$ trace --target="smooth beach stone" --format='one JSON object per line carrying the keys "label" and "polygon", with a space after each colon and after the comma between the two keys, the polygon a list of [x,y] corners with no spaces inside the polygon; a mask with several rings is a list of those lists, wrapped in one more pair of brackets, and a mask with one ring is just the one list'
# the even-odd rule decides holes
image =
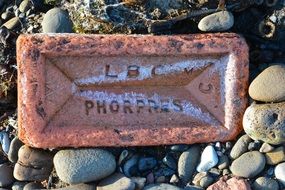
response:
{"label": "smooth beach stone", "polygon": [[269,102],[277,102],[284,101],[285,99],[285,65],[275,65],[271,66],[266,69],[256,77],[250,85],[249,88],[249,94],[251,98],[258,101]]}
{"label": "smooth beach stone", "polygon": [[11,141],[10,148],[8,153],[8,157],[9,161],[13,162],[11,163],[16,163],[18,159],[18,152],[21,147],[24,144],[18,139],[20,138],[16,137]]}
{"label": "smooth beach stone", "polygon": [[251,152],[247,152],[240,156],[240,157],[233,161],[231,166],[230,169],[234,175],[242,177],[247,178],[255,177],[257,175],[264,169],[266,162],[266,160],[263,154],[257,151],[253,151]]}
{"label": "smooth beach stone", "polygon": [[0,187],[4,187],[8,186],[12,184],[14,180],[13,175],[13,168],[7,163],[5,163],[0,165]]}
{"label": "smooth beach stone", "polygon": [[120,173],[116,173],[104,179],[98,184],[97,189],[98,190],[115,190],[113,189],[120,190],[135,190],[136,185],[131,179],[124,176],[124,175]]}
{"label": "smooth beach stone", "polygon": [[284,187],[285,185],[285,162],[278,164],[275,168],[274,172],[275,176],[278,180],[279,181],[283,184]]}
{"label": "smooth beach stone", "polygon": [[99,149],[93,149],[72,149],[62,150],[56,153],[54,157],[54,164],[56,172],[59,178],[63,181],[70,184],[77,184],[81,183],[94,181],[99,180],[108,176],[114,172],[116,167],[116,163],[115,159],[113,155],[107,151]]}
{"label": "smooth beach stone", "polygon": [[72,29],[73,25],[72,22],[69,17],[67,12],[59,8],[52,8],[54,9],[50,9],[44,16],[42,23],[43,33],[72,33]]}
{"label": "smooth beach stone", "polygon": [[214,13],[207,16],[202,19],[201,20],[198,25],[198,28],[202,31],[210,32],[215,32],[224,31],[229,29],[233,26],[234,22],[234,17],[232,13],[227,11],[219,11],[221,12]]}
{"label": "smooth beach stone", "polygon": [[243,126],[244,130],[252,139],[256,140],[260,140],[270,144],[274,144],[277,145],[285,142],[285,102],[280,103],[268,104],[253,104],[246,109],[243,119]]}
{"label": "smooth beach stone", "polygon": [[192,176],[195,171],[195,169],[197,166],[199,162],[200,156],[200,151],[201,149],[199,145],[193,145],[187,150],[182,153],[179,158],[178,163],[178,172],[179,178],[183,181],[181,182],[185,184],[190,181]]}
{"label": "smooth beach stone", "polygon": [[283,146],[279,147],[270,152],[266,153],[265,155],[267,162],[267,164],[271,165],[275,165],[285,161],[285,150]]}
{"label": "smooth beach stone", "polygon": [[253,188],[253,190],[279,190],[279,186],[277,181],[276,180],[265,177],[260,177],[258,178],[254,181],[254,182],[252,186]]}
{"label": "smooth beach stone", "polygon": [[164,183],[159,183],[161,184],[154,184],[148,185],[142,190],[184,190],[176,186]]}
{"label": "smooth beach stone", "polygon": [[209,145],[203,150],[203,151],[201,155],[201,160],[199,164],[196,169],[199,172],[205,172],[207,171],[216,165],[218,165],[217,164],[219,160],[216,152],[213,146]]}
{"label": "smooth beach stone", "polygon": [[4,26],[8,29],[11,30],[19,26],[20,25],[20,21],[19,17],[15,17],[11,19],[4,23],[3,26]]}
{"label": "smooth beach stone", "polygon": [[241,178],[235,177],[230,178],[230,180],[228,176],[222,176],[217,182],[207,188],[207,190],[251,190],[250,185],[247,181],[247,180]]}
{"label": "smooth beach stone", "polygon": [[252,140],[248,135],[244,135],[240,137],[234,145],[230,153],[230,157],[231,159],[235,159],[239,157],[241,155],[246,152],[249,144]]}

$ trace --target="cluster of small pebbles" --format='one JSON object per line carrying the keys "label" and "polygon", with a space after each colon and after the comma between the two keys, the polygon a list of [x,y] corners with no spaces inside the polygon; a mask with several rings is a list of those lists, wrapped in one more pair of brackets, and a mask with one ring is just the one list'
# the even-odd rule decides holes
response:
{"label": "cluster of small pebbles", "polygon": [[[188,19],[181,28],[169,27],[170,33],[180,33],[188,28],[188,33],[219,32],[238,32],[244,35],[249,42],[250,50],[251,83],[249,88],[250,104],[245,113],[243,120],[244,133],[239,136],[235,142],[216,142],[205,144],[160,146],[156,147],[102,148],[79,148],[44,150],[26,146],[17,138],[17,129],[16,114],[7,116],[4,123],[1,118],[0,142],[2,150],[0,156],[0,189],[24,190],[41,189],[87,190],[205,190],[280,190],[285,189],[285,68],[284,64],[285,32],[285,1],[280,0],[230,1],[228,6],[218,5],[218,1],[199,1],[167,0],[163,1],[151,0],[144,4],[144,0],[90,0],[84,1],[76,0],[72,1],[32,0],[0,0],[0,47],[10,49],[10,55],[0,53],[0,62],[11,55],[15,55],[15,42],[18,35],[24,33],[113,33],[117,32],[132,33],[147,33],[147,31],[162,31],[156,24],[169,19],[174,24],[178,16],[193,8]],[[14,68],[17,66],[9,65]]]}

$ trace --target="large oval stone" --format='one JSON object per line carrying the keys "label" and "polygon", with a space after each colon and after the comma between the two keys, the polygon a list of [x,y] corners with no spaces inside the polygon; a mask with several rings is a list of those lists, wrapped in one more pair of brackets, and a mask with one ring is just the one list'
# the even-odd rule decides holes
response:
{"label": "large oval stone", "polygon": [[254,104],[247,108],[244,115],[243,120],[243,126],[246,133],[252,138],[256,140],[261,140],[267,143],[276,145],[285,142],[285,102],[281,103],[269,104]]}
{"label": "large oval stone", "polygon": [[116,167],[116,163],[115,159],[113,155],[107,151],[99,149],[68,149],[66,150],[62,150],[56,153],[54,160],[54,164],[56,172],[61,180],[67,183],[71,184],[75,184],[82,183],[99,180],[108,176],[114,172]]}
{"label": "large oval stone", "polygon": [[249,94],[252,99],[265,102],[279,102],[285,100],[285,65],[275,65],[271,66],[266,69],[256,77],[250,85],[249,90]]}

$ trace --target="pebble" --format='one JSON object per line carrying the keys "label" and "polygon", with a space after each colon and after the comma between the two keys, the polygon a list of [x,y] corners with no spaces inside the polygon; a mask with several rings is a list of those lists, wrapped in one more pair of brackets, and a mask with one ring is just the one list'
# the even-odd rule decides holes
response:
{"label": "pebble", "polygon": [[255,142],[250,142],[248,146],[248,150],[251,151],[255,150],[259,150],[261,146],[261,142],[259,141],[253,141]]}
{"label": "pebble", "polygon": [[13,171],[12,167],[10,167],[8,163],[5,163],[0,165],[0,187],[5,187],[11,185],[14,181],[13,175]]}
{"label": "pebble", "polygon": [[154,174],[152,172],[150,173],[146,176],[146,182],[149,184],[154,183]]}
{"label": "pebble", "polygon": [[16,163],[18,159],[18,153],[19,149],[23,146],[23,143],[18,139],[20,138],[16,137],[11,141],[9,152],[8,153],[8,157],[9,161],[13,162],[11,163]]}
{"label": "pebble", "polygon": [[284,65],[278,64],[280,65],[274,65],[267,68],[255,78],[249,87],[249,94],[251,98],[258,101],[269,102],[277,102],[284,101],[285,99],[285,65]]}
{"label": "pebble", "polygon": [[192,183],[197,186],[200,186],[200,180],[208,175],[207,174],[206,172],[201,172],[199,173],[198,173],[195,175],[193,180]]}
{"label": "pebble", "polygon": [[177,168],[177,164],[175,163],[177,163],[175,159],[169,154],[167,154],[163,159],[163,163],[166,165],[170,168],[174,170],[178,169]]}
{"label": "pebble", "polygon": [[24,182],[21,182],[17,181],[13,183],[12,190],[23,190],[24,186],[28,183]]}
{"label": "pebble", "polygon": [[257,151],[253,151],[251,152],[247,152],[241,155],[240,157],[233,161],[231,166],[230,169],[234,175],[247,178],[255,177],[257,175],[264,169],[266,162],[265,158],[263,154]]}
{"label": "pebble", "polygon": [[187,150],[182,153],[179,158],[178,163],[178,175],[182,182],[184,184],[188,183],[191,179],[192,176],[199,161],[200,155],[200,146],[198,145],[193,145]]}
{"label": "pebble", "polygon": [[169,184],[163,183],[159,183],[161,184],[154,184],[148,185],[142,190],[182,190],[182,189],[176,186],[174,186]]}
{"label": "pebble", "polygon": [[216,168],[212,168],[209,170],[209,174],[214,177],[218,177],[221,173],[221,170],[220,170]]}
{"label": "pebble", "polygon": [[276,180],[264,177],[260,177],[258,178],[257,178],[254,182],[252,186],[253,188],[253,190],[279,190],[279,186],[277,181]]}
{"label": "pebble", "polygon": [[24,145],[19,149],[18,156],[18,160],[14,168],[14,177],[20,181],[40,181],[48,179],[49,176],[53,168],[53,164],[52,160],[53,158],[53,154],[47,151],[46,151],[39,149],[31,148],[25,145]]}
{"label": "pebble", "polygon": [[200,186],[204,188],[208,187],[210,185],[214,182],[214,178],[208,175],[204,177],[200,180]]}
{"label": "pebble", "polygon": [[199,21],[198,27],[201,31],[208,32],[218,32],[225,31],[229,29],[233,26],[234,22],[234,17],[231,12],[225,11],[219,11],[221,12],[214,13],[204,17],[200,22]]}
{"label": "pebble", "polygon": [[29,11],[27,10],[31,7],[30,0],[23,0],[20,5],[19,7],[19,11],[23,13],[27,11]]}
{"label": "pebble", "polygon": [[263,143],[260,149],[258,150],[262,153],[265,153],[270,152],[274,150],[274,147],[267,143]]}
{"label": "pebble", "polygon": [[185,190],[204,190],[204,188],[196,186],[191,185],[187,185],[184,189]]}
{"label": "pebble", "polygon": [[14,14],[12,12],[8,11],[5,12],[4,11],[1,15],[1,18],[5,21],[9,19],[13,18]]}
{"label": "pebble", "polygon": [[237,141],[232,148],[232,149],[230,153],[230,157],[231,159],[235,159],[237,158],[248,150],[248,146],[249,144],[252,140],[248,135],[244,135],[240,137]]}
{"label": "pebble", "polygon": [[278,164],[275,169],[274,172],[275,176],[283,185],[284,187],[285,185],[285,162]]}
{"label": "pebble", "polygon": [[245,131],[251,138],[256,140],[260,140],[267,143],[277,145],[285,142],[285,125],[283,124],[285,121],[285,101],[284,103],[266,104],[253,104],[246,109],[243,119],[243,127]]}
{"label": "pebble", "polygon": [[72,29],[73,25],[69,17],[67,12],[59,8],[52,8],[54,9],[50,9],[44,16],[42,23],[43,33],[72,33]]}
{"label": "pebble", "polygon": [[199,164],[196,169],[199,172],[205,172],[207,171],[216,165],[217,165],[218,161],[219,161],[218,158],[217,154],[213,146],[209,145],[203,150],[201,157],[201,160]]}
{"label": "pebble", "polygon": [[135,184],[136,190],[142,190],[145,185],[146,181],[146,178],[142,177],[131,177],[131,179]]}
{"label": "pebble", "polygon": [[217,167],[222,170],[223,169],[227,168],[229,165],[229,158],[225,155],[221,155],[219,158],[219,163],[218,161]]}
{"label": "pebble", "polygon": [[119,158],[118,164],[121,165],[124,161],[125,163],[125,161],[129,156],[130,154],[128,150],[123,150],[120,155]]}
{"label": "pebble", "polygon": [[207,190],[251,190],[249,183],[244,179],[236,177],[230,178],[230,180],[228,176],[223,176],[215,183],[207,188]]}
{"label": "pebble", "polygon": [[5,26],[7,29],[12,30],[19,26],[20,25],[20,21],[19,17],[15,17],[11,19],[4,23],[2,26]]}
{"label": "pebble", "polygon": [[0,131],[0,142],[2,146],[2,150],[7,154],[8,154],[10,147],[10,140],[8,134],[6,132],[2,131],[1,133]]}
{"label": "pebble", "polygon": [[175,174],[173,174],[170,179],[170,183],[178,183],[179,181],[179,179],[177,175]]}
{"label": "pebble", "polygon": [[128,177],[130,177],[134,175],[138,172],[137,169],[138,171],[138,166],[137,166],[139,158],[139,156],[137,155],[132,156],[129,160],[127,160],[123,167],[123,173]]}
{"label": "pebble", "polygon": [[171,151],[176,152],[183,152],[189,149],[189,146],[187,145],[181,144],[179,145],[172,145],[170,148]]}
{"label": "pebble", "polygon": [[276,165],[284,161],[285,161],[285,150],[283,146],[277,148],[272,151],[265,154],[267,164],[272,165]]}
{"label": "pebble", "polygon": [[155,158],[151,157],[143,157],[139,159],[138,164],[138,169],[141,171],[145,171],[153,169],[157,164],[157,160]]}
{"label": "pebble", "polygon": [[43,185],[41,183],[37,182],[31,182],[27,184],[26,184],[23,189],[24,190],[35,190],[44,189]]}
{"label": "pebble", "polygon": [[116,168],[116,163],[115,158],[112,154],[107,151],[99,149],[94,149],[88,148],[90,149],[70,149],[62,150],[56,153],[54,157],[54,164],[56,172],[59,178],[63,181],[70,184],[76,184],[93,181],[99,180],[104,178],[108,176],[114,172]]}
{"label": "pebble", "polygon": [[135,184],[131,179],[124,176],[124,175],[120,173],[116,173],[104,179],[98,184],[97,189],[98,190],[115,190],[113,189],[120,190],[135,190],[136,185]]}

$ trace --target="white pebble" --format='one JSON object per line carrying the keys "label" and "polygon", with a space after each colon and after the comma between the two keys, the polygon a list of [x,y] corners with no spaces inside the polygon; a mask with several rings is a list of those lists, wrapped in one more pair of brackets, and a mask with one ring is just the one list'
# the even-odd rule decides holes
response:
{"label": "white pebble", "polygon": [[7,155],[10,147],[10,140],[7,133],[5,132],[1,132],[0,135],[0,142],[2,146],[2,149]]}
{"label": "white pebble", "polygon": [[275,169],[274,174],[275,172],[275,176],[284,186],[285,184],[285,162],[278,164]]}
{"label": "white pebble", "polygon": [[199,172],[205,172],[214,167],[218,162],[218,157],[216,152],[212,145],[210,145],[206,147],[202,153],[201,158],[201,160],[199,164],[196,169]]}

